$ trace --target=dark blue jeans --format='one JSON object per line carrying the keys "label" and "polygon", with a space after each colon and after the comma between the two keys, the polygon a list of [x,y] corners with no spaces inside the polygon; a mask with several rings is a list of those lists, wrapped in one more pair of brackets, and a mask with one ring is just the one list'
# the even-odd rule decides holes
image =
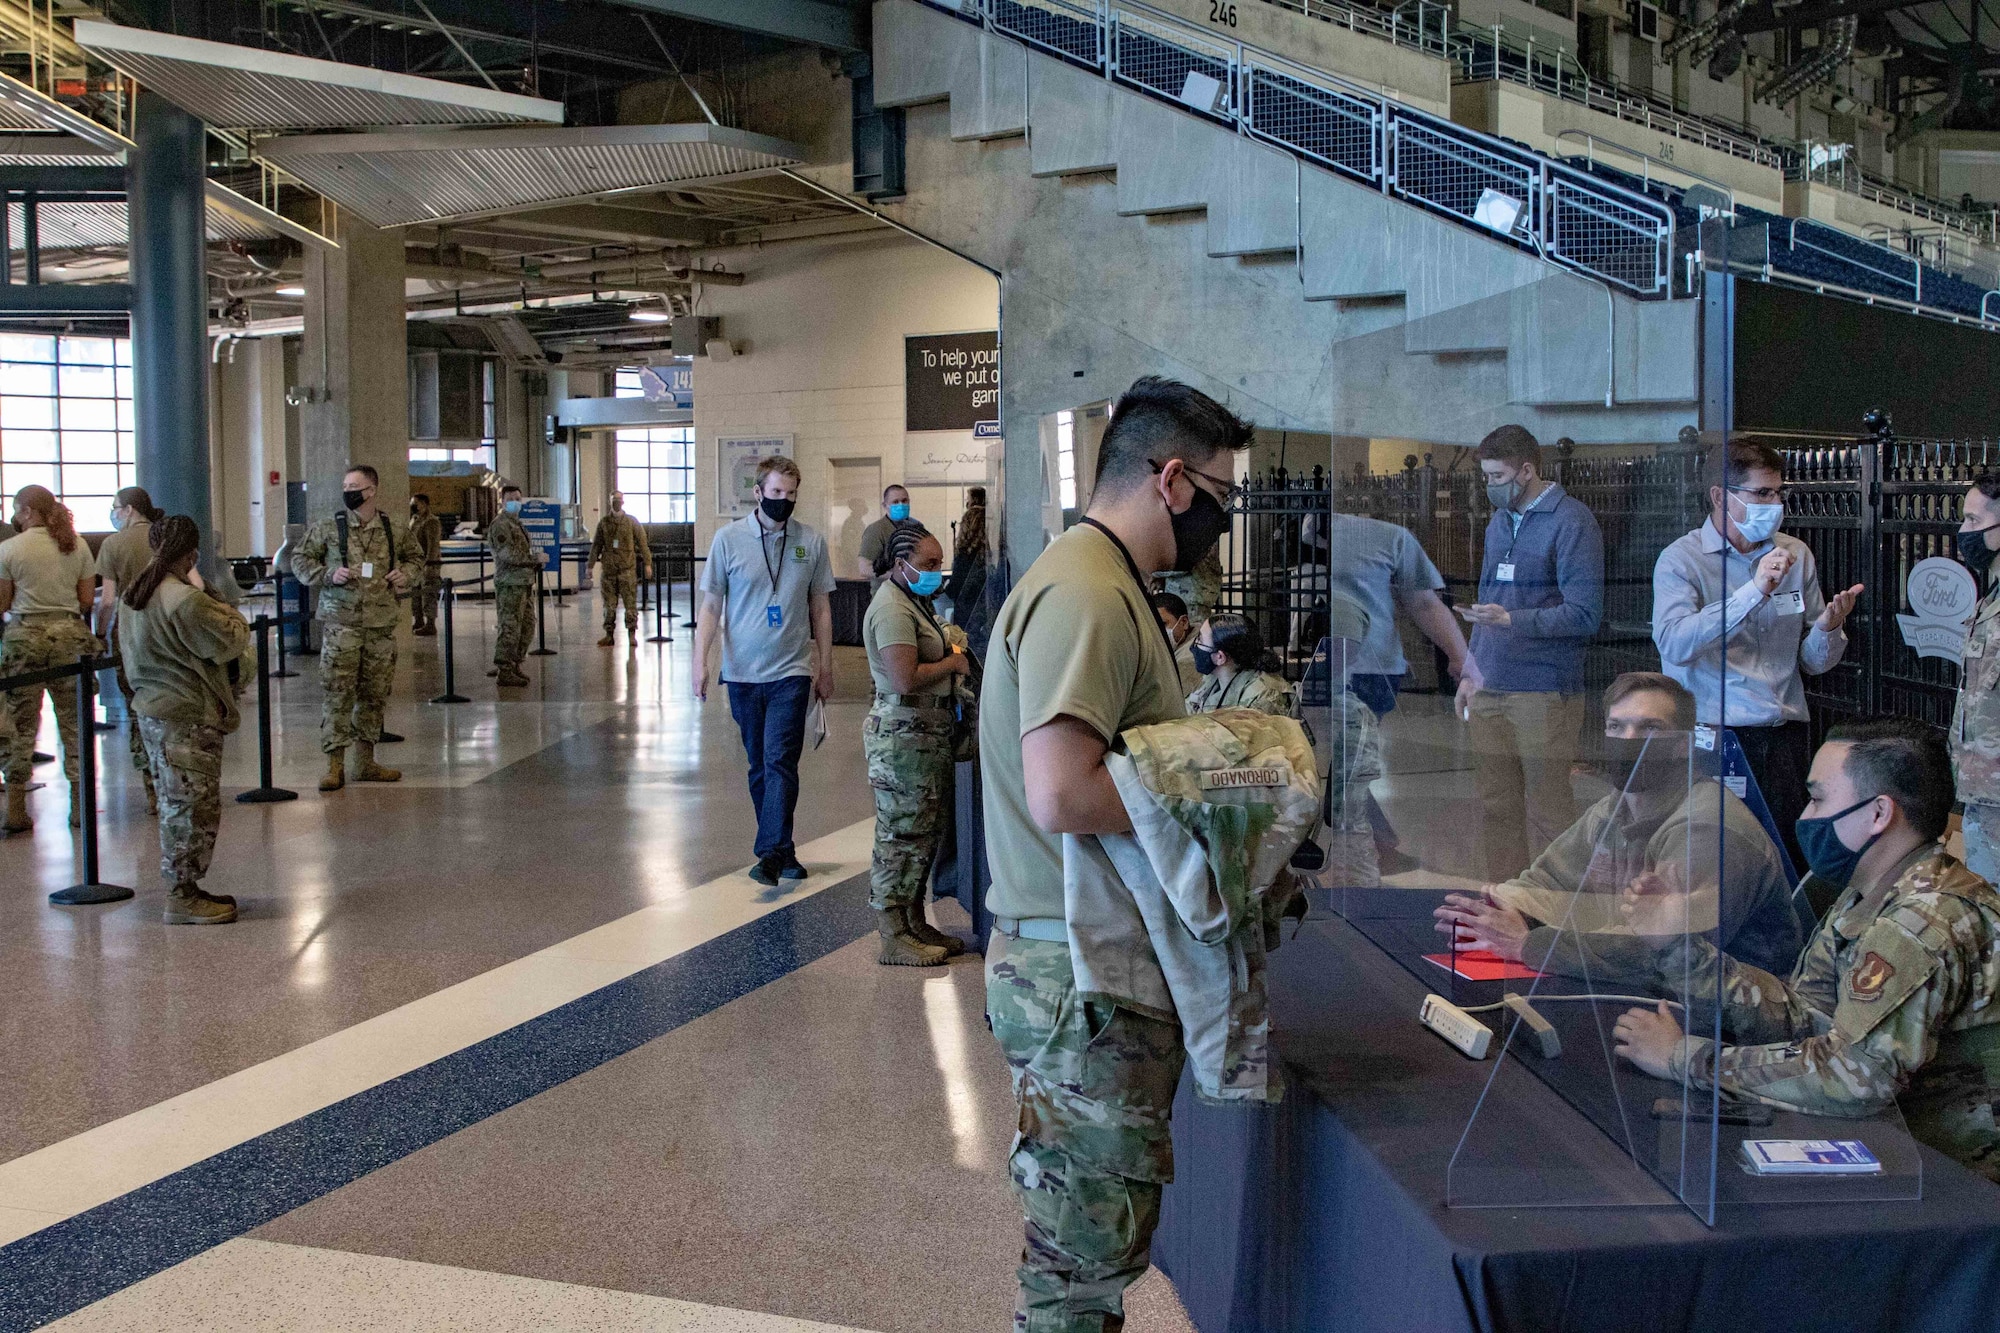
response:
{"label": "dark blue jeans", "polygon": [[761,683],[727,682],[730,707],[748,756],[748,787],[757,812],[758,830],[754,851],[758,858],[792,855],[794,815],[799,791],[799,765],[812,686],[810,677],[799,676]]}

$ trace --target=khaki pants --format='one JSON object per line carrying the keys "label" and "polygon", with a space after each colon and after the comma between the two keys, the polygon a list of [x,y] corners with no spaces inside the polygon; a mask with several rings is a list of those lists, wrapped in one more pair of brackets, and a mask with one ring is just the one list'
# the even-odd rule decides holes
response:
{"label": "khaki pants", "polygon": [[1474,753],[1476,784],[1483,811],[1480,842],[1487,879],[1501,882],[1519,873],[1578,817],[1569,773],[1578,753],[1579,735],[1585,712],[1585,697],[1580,693],[1480,691],[1470,702],[1470,733]]}

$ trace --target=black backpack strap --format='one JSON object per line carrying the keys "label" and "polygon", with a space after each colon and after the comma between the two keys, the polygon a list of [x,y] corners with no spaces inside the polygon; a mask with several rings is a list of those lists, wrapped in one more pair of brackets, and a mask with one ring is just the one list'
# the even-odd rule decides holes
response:
{"label": "black backpack strap", "polygon": [[378,513],[385,536],[385,541],[388,551],[388,560],[390,573],[396,569],[396,560],[395,537],[390,518],[386,512]]}
{"label": "black backpack strap", "polygon": [[336,520],[340,560],[338,565],[343,568],[349,566],[349,524],[346,512],[342,512],[335,515]]}

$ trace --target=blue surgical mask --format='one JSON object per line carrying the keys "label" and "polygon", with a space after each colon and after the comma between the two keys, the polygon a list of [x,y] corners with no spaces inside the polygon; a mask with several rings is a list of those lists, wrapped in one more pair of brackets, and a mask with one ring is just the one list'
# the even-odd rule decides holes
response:
{"label": "blue surgical mask", "polygon": [[503,507],[506,512],[511,515],[518,515],[521,511],[523,507],[523,502],[519,500],[506,501]]}
{"label": "blue surgical mask", "polygon": [[1780,527],[1784,513],[1783,503],[1762,504],[1745,502],[1744,506],[1745,516],[1735,520],[1735,525],[1744,539],[1754,545],[1768,540]]}
{"label": "blue surgical mask", "polygon": [[907,520],[910,516],[910,505],[906,501],[889,505],[886,512],[891,521],[900,523]]}
{"label": "blue surgical mask", "polygon": [[1860,859],[1882,835],[1874,835],[1859,849],[1849,848],[1840,838],[1834,826],[1839,820],[1873,802],[1877,797],[1869,797],[1831,816],[1799,819],[1796,824],[1797,839],[1811,871],[1816,876],[1842,889],[1847,886]]}
{"label": "blue surgical mask", "polygon": [[114,509],[110,516],[110,521],[114,531],[122,531],[127,525],[127,519],[122,509]]}
{"label": "blue surgical mask", "polygon": [[943,572],[934,570],[920,571],[904,562],[907,585],[911,592],[919,596],[932,596],[942,588],[945,578]]}

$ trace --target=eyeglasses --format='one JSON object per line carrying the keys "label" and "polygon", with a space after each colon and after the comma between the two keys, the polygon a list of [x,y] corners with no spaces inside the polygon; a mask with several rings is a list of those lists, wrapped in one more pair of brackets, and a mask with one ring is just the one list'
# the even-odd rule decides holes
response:
{"label": "eyeglasses", "polygon": [[[1184,471],[1194,477],[1198,477],[1222,489],[1218,498],[1225,506],[1237,501],[1246,493],[1247,487],[1226,479],[1220,478],[1191,467],[1182,460]],[[1148,459],[1149,464],[1155,473],[1163,472],[1163,466],[1154,460]]]}
{"label": "eyeglasses", "polygon": [[1769,504],[1782,502],[1783,488],[1751,488],[1740,486],[1728,486],[1728,490],[1733,493],[1746,496],[1759,503]]}

